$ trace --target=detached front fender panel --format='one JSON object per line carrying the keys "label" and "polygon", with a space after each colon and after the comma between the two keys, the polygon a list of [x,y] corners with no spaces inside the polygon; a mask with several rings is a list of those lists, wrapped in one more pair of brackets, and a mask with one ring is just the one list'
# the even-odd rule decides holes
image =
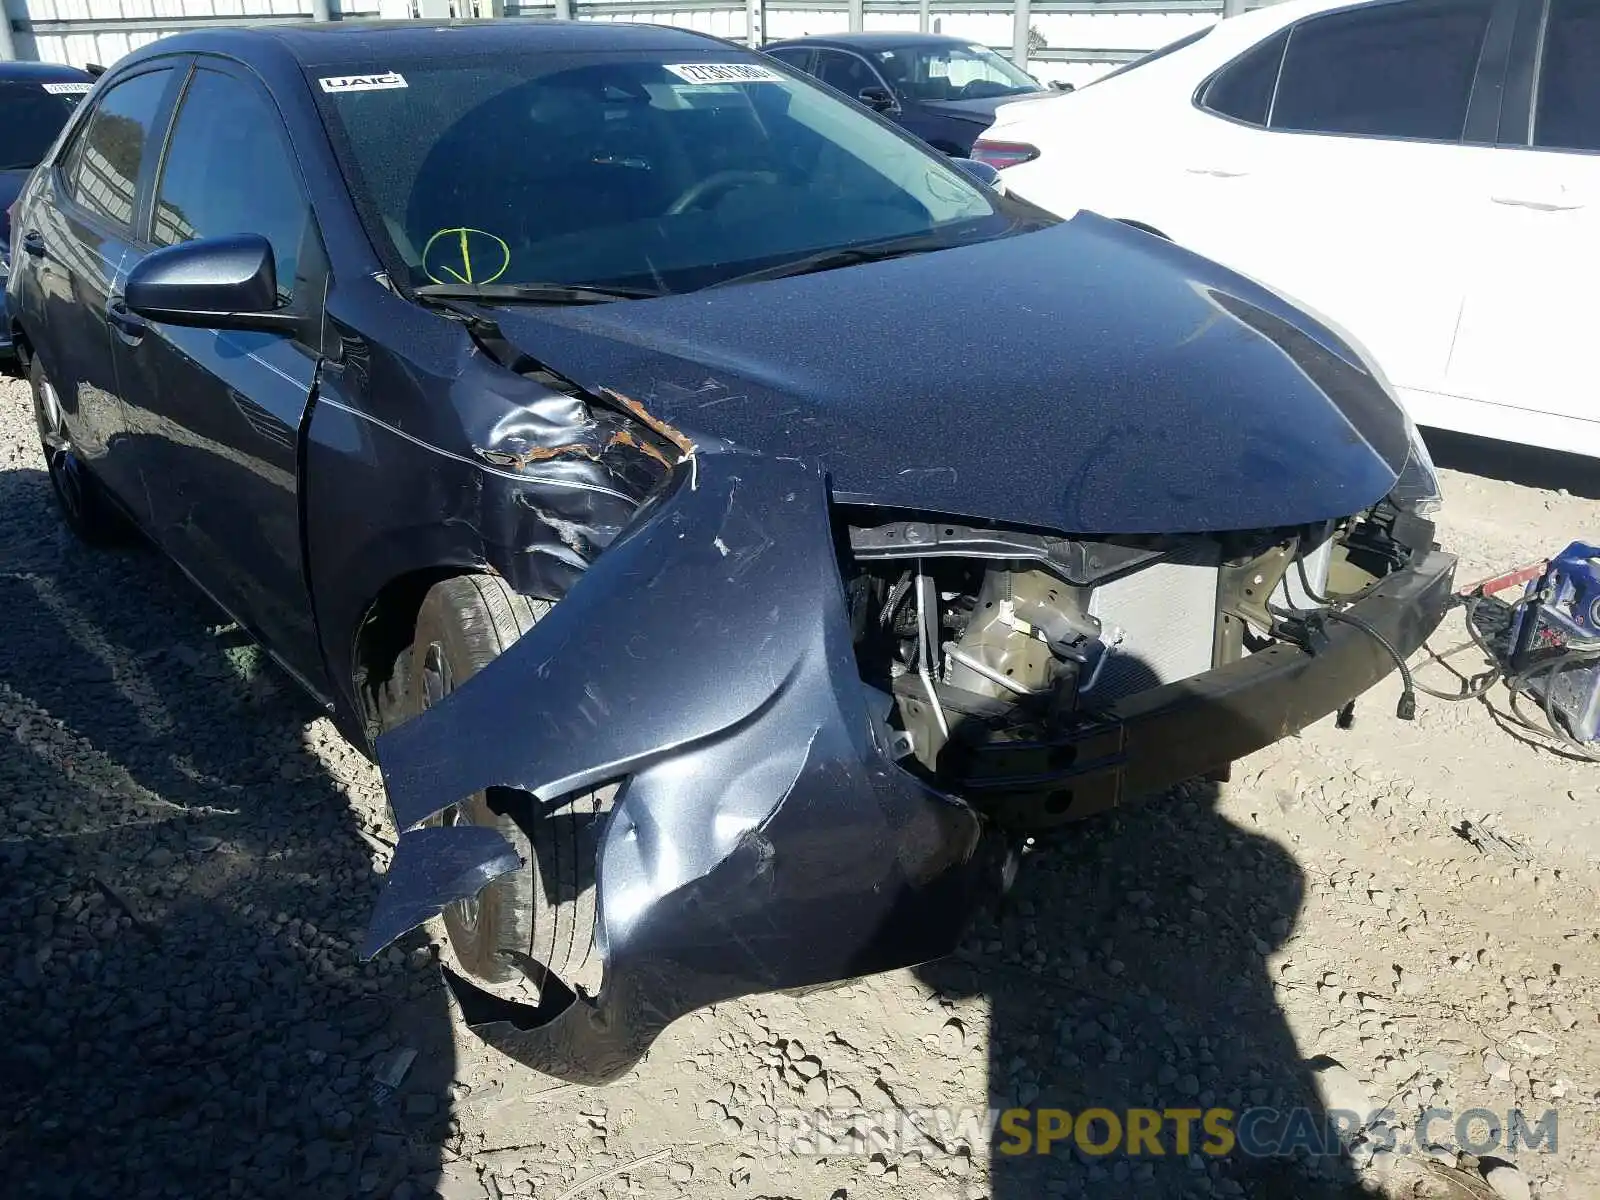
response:
{"label": "detached front fender panel", "polygon": [[573,1081],[602,1082],[630,1068],[671,1020],[707,1004],[743,994],[822,983],[925,961],[951,950],[997,867],[973,810],[893,765],[886,698],[862,685],[855,662],[822,476],[804,463],[725,452],[698,454],[678,470],[674,489],[647,507],[553,610],[509,651],[437,706],[378,740],[378,755],[402,837],[365,946],[370,955],[426,916],[508,868],[504,847],[480,840],[452,847],[420,822],[475,791],[492,786],[518,787],[549,809],[577,790],[623,781],[599,851],[597,938],[606,964],[597,996],[545,994],[540,1008],[512,1004],[451,978],[467,1019],[492,1044],[526,1064]]}

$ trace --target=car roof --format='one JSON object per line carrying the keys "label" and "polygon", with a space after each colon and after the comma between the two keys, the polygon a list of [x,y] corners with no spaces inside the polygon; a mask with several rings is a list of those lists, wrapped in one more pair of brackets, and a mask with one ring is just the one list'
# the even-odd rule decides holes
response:
{"label": "car roof", "polygon": [[86,71],[64,64],[9,61],[0,63],[0,81],[24,82],[79,81],[89,81],[93,79]]}
{"label": "car roof", "polygon": [[765,49],[797,45],[818,45],[873,50],[907,48],[917,46],[971,46],[973,41],[941,34],[921,33],[914,31],[874,31],[870,32],[846,32],[805,36],[778,40],[768,44]]}
{"label": "car roof", "polygon": [[715,47],[733,55],[751,52],[706,34],[667,26],[581,21],[510,19],[498,20],[410,20],[343,22],[298,22],[186,32],[147,44],[124,60],[176,52],[214,52],[247,60],[259,55],[290,57],[304,66],[382,59],[385,55],[412,57],[513,51],[519,53],[564,52],[609,49],[702,51]]}
{"label": "car roof", "polygon": [[1394,2],[1398,0],[1278,0],[1219,23],[1214,29],[1235,33],[1234,41],[1254,41],[1305,17],[1335,10],[1357,8]]}
{"label": "car roof", "polygon": [[1285,23],[1303,16],[1336,9],[1362,7],[1372,4],[1391,2],[1391,0],[1279,0],[1279,2],[1265,5],[1255,11],[1263,11],[1282,17]]}
{"label": "car roof", "polygon": [[[1138,71],[1126,71],[1136,63],[1129,63],[1080,89],[1085,94],[1105,95],[1099,91],[1099,84],[1140,87],[1155,78],[1188,79],[1193,73],[1213,71],[1282,29],[1304,18],[1327,12],[1414,1],[1410,0],[1278,0],[1205,27],[1205,35]],[[1150,53],[1158,55],[1164,47]]]}

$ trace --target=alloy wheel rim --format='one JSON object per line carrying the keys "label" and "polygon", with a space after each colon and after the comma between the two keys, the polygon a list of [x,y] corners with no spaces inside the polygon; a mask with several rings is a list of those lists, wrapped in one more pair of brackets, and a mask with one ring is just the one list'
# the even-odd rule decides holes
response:
{"label": "alloy wheel rim", "polygon": [[47,470],[58,499],[69,520],[76,523],[81,521],[84,509],[85,484],[81,465],[68,434],[58,394],[47,378],[40,383],[42,439],[47,461]]}

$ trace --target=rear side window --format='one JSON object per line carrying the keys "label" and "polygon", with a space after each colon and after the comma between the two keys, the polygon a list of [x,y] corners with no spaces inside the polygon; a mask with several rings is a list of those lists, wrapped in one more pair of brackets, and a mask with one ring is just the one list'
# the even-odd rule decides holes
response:
{"label": "rear side window", "polygon": [[1554,149],[1600,151],[1600,0],[1552,0],[1539,78],[1534,140],[1537,146]]}
{"label": "rear side window", "polygon": [[136,206],[140,164],[152,137],[152,126],[159,113],[172,72],[165,67],[116,83],[101,97],[70,157],[68,189],[76,203],[126,228],[131,227]]}
{"label": "rear side window", "polygon": [[1201,102],[1208,109],[1237,120],[1260,126],[1267,125],[1289,31],[1284,30],[1258,45],[1218,73],[1206,87]]}
{"label": "rear side window", "polygon": [[157,192],[152,241],[163,246],[197,238],[252,232],[265,236],[272,245],[280,300],[289,301],[310,212],[276,111],[254,87],[240,79],[210,70],[197,70],[185,92],[174,127]]}
{"label": "rear side window", "polygon": [[1356,9],[1307,20],[1293,28],[1284,57],[1270,119],[1272,129],[1363,135],[1377,137],[1456,141],[1463,136],[1472,89],[1491,12],[1490,0],[1431,0]]}

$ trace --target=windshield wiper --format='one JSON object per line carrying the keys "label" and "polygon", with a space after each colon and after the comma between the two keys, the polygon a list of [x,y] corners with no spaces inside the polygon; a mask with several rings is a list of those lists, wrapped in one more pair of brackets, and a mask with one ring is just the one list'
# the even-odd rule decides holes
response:
{"label": "windshield wiper", "polygon": [[642,299],[660,296],[665,293],[650,289],[537,282],[510,284],[434,284],[413,288],[415,296],[423,300],[464,300],[492,304],[515,303],[546,304],[593,304],[629,299]]}
{"label": "windshield wiper", "polygon": [[770,267],[730,277],[707,287],[719,287],[764,281],[836,269],[868,262],[878,261],[954,247],[966,243],[943,236],[917,235],[885,241],[824,251]]}

